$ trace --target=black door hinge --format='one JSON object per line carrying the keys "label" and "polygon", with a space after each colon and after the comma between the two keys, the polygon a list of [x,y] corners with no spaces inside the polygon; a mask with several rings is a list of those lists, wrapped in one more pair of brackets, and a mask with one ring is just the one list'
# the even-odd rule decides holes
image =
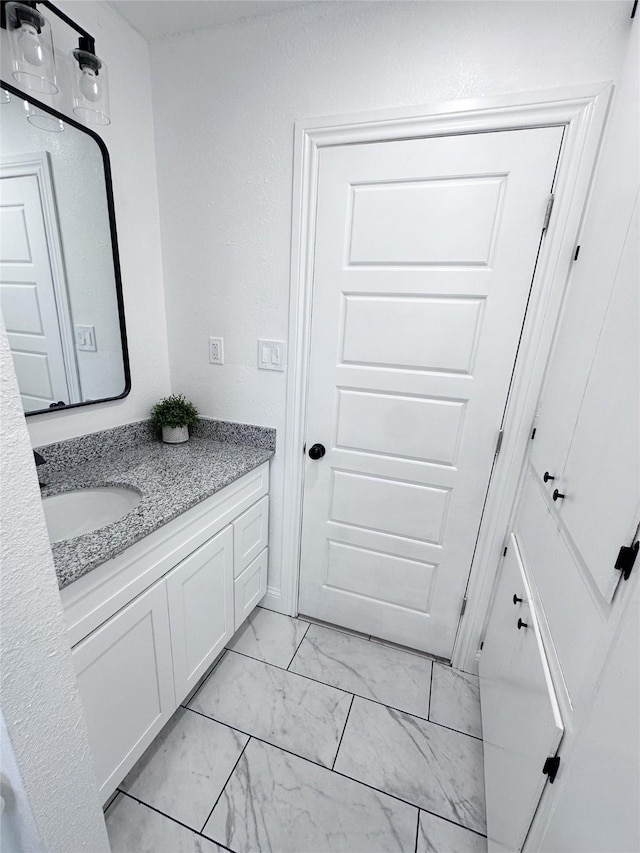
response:
{"label": "black door hinge", "polygon": [[559,768],[560,762],[560,756],[557,755],[552,757],[548,757],[545,762],[542,772],[547,775],[551,784],[553,783],[556,777]]}
{"label": "black door hinge", "polygon": [[636,541],[632,546],[621,546],[614,568],[622,572],[623,574],[624,580],[628,580],[636,559],[640,545],[640,541]]}

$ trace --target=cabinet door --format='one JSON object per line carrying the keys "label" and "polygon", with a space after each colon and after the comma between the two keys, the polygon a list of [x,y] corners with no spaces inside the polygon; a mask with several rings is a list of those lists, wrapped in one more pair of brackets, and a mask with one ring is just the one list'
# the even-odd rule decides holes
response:
{"label": "cabinet door", "polygon": [[[578,239],[581,247],[578,259],[572,266],[562,315],[548,367],[542,396],[535,440],[531,444],[533,466],[541,477],[546,470],[556,476],[563,468],[567,457],[604,317],[620,261],[638,191],[638,96],[637,54],[627,67],[633,69],[622,76],[616,90],[592,188]],[[603,432],[591,452],[595,456],[607,439]],[[620,370],[630,369],[632,364],[618,365]]]}
{"label": "cabinet door", "polygon": [[171,716],[175,708],[166,589],[162,580],[136,599],[78,644],[72,652],[85,713],[99,792],[104,802]]}
{"label": "cabinet door", "polygon": [[268,545],[268,512],[269,504],[267,495],[240,516],[233,522],[234,534],[234,577],[238,577],[263,550]]}
{"label": "cabinet door", "polygon": [[179,703],[196,684],[233,634],[234,626],[233,591],[233,534],[231,525],[227,527],[195,551],[167,575],[167,583],[176,696]]}
{"label": "cabinet door", "polygon": [[235,631],[239,628],[242,623],[249,615],[266,593],[267,589],[268,550],[266,547],[261,554],[234,580],[235,620]]}
{"label": "cabinet door", "polygon": [[560,491],[566,495],[559,508],[560,517],[605,601],[611,600],[620,576],[614,567],[620,546],[630,545],[638,523],[637,513],[640,502],[640,441],[640,340],[638,335],[639,299],[638,205],[623,250],[611,298],[602,328],[561,482]]}
{"label": "cabinet door", "polygon": [[516,538],[512,534],[498,584],[479,663],[483,731],[488,845],[490,851],[519,851],[522,847],[547,778],[542,771],[546,758],[555,755],[563,734],[563,726]]}

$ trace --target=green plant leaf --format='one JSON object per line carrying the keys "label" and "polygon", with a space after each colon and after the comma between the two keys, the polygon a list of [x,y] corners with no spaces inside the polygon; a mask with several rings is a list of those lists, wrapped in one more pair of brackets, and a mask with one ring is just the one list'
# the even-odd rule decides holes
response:
{"label": "green plant leaf", "polygon": [[194,405],[182,395],[172,395],[165,398],[158,403],[154,405],[151,411],[151,419],[154,426],[158,428],[167,427],[174,428],[184,426],[189,426],[195,424],[198,418],[198,412]]}

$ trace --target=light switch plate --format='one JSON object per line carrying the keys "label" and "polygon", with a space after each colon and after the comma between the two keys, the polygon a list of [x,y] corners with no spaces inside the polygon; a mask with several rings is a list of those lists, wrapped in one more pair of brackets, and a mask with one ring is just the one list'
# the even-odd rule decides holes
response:
{"label": "light switch plate", "polygon": [[79,351],[97,351],[96,337],[95,332],[95,326],[91,325],[74,325],[76,349]]}
{"label": "light switch plate", "polygon": [[220,337],[209,337],[209,362],[212,364],[224,364],[224,339]]}
{"label": "light switch plate", "polygon": [[286,341],[278,341],[258,339],[258,368],[266,370],[284,371],[286,363]]}

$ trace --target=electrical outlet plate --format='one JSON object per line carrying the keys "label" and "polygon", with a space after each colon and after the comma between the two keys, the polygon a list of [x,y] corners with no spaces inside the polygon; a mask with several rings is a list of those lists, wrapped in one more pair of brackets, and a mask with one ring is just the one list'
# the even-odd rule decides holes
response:
{"label": "electrical outlet plate", "polygon": [[286,362],[286,342],[258,339],[258,368],[266,370],[284,371]]}
{"label": "electrical outlet plate", "polygon": [[220,337],[209,337],[209,362],[212,364],[224,364],[224,340]]}

